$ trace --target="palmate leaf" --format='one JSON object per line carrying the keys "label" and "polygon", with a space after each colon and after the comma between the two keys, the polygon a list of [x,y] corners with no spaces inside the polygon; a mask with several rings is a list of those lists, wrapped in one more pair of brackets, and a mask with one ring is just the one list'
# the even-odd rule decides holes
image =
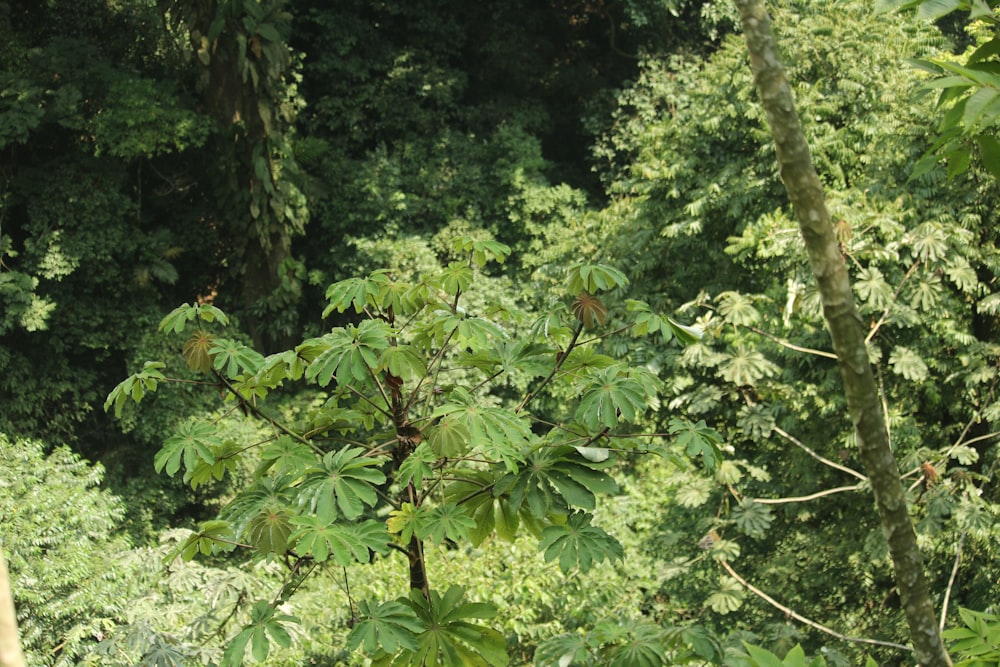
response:
{"label": "palmate leaf", "polygon": [[186,470],[193,471],[200,460],[210,465],[215,463],[215,455],[214,450],[223,446],[222,441],[215,434],[215,429],[212,425],[196,421],[187,421],[181,425],[173,435],[165,441],[161,448],[154,458],[154,467],[157,472],[166,471],[171,478],[178,471],[183,460]]}
{"label": "palmate leaf", "polygon": [[635,335],[644,335],[659,332],[665,342],[675,338],[684,345],[691,345],[702,338],[703,332],[697,327],[684,325],[667,316],[653,313],[649,305],[641,301],[629,299],[625,302],[629,311],[635,313],[632,330]]}
{"label": "palmate leaf", "polygon": [[[449,402],[441,406],[432,414],[432,418],[445,417],[450,428],[463,427],[468,434],[469,448],[474,452],[480,452],[494,461],[502,461],[509,471],[516,471],[523,458],[522,452],[529,444],[533,438],[529,421],[508,409],[480,405],[468,391],[458,386],[449,395]],[[441,435],[436,436],[432,433],[432,447],[435,447],[435,437],[438,445],[442,445]]]}
{"label": "palmate leaf", "polygon": [[514,542],[520,523],[519,512],[506,497],[495,497],[488,486],[487,477],[491,478],[490,473],[484,471],[479,473],[480,479],[471,479],[472,475],[466,475],[469,479],[452,483],[445,491],[445,497],[459,505],[476,524],[469,531],[469,539],[474,546],[478,546],[495,532],[499,538],[509,542]]}
{"label": "palmate leaf", "polygon": [[611,562],[624,560],[624,551],[622,545],[614,538],[602,529],[591,525],[592,515],[584,512],[573,512],[564,525],[553,525],[544,529],[539,547],[544,553],[544,557],[547,563],[558,558],[560,568],[565,574],[576,567],[582,572],[588,572],[595,562],[599,563],[605,560]]}
{"label": "palmate leaf", "polygon": [[232,440],[228,440],[221,445],[213,448],[214,461],[210,462],[199,458],[193,468],[187,468],[183,479],[194,489],[213,480],[218,481],[222,479],[227,471],[232,474],[239,468],[239,459],[244,447]]}
{"label": "palmate leaf", "polygon": [[775,375],[779,370],[777,366],[768,360],[760,352],[739,346],[733,354],[724,354],[721,362],[718,367],[718,374],[724,381],[740,386],[753,386],[758,380]]}
{"label": "palmate leaf", "polygon": [[338,564],[345,567],[357,562],[366,563],[370,562],[372,551],[383,554],[388,551],[389,536],[385,529],[385,523],[372,520],[357,524],[329,523],[315,516],[292,517],[291,522],[298,528],[289,536],[289,544],[294,544],[297,553],[312,555],[317,562],[324,562],[331,554]]}
{"label": "palmate leaf", "polygon": [[114,405],[115,417],[120,417],[126,401],[130,399],[138,404],[147,392],[155,392],[160,381],[166,381],[166,377],[159,371],[166,366],[163,362],[146,361],[143,366],[142,370],[130,376],[118,384],[108,395],[103,406],[106,412]]}
{"label": "palmate leaf", "polygon": [[573,633],[565,633],[546,640],[539,644],[534,654],[534,664],[538,667],[559,667],[591,665],[595,663],[589,654],[589,645],[585,636]]}
{"label": "palmate leaf", "polygon": [[582,397],[575,413],[575,418],[593,432],[597,432],[605,428],[615,428],[620,421],[635,422],[645,411],[647,406],[645,388],[637,381],[629,377],[621,365],[617,364],[597,371],[591,375],[582,390]]}
{"label": "palmate leaf", "polygon": [[272,508],[266,507],[249,520],[245,533],[246,538],[252,546],[265,553],[273,553],[282,554],[287,551],[290,537],[293,530],[291,520],[293,516],[289,510],[284,508]]}
{"label": "palmate leaf", "polygon": [[323,318],[327,317],[334,311],[343,312],[352,306],[357,314],[362,313],[366,307],[371,306],[380,307],[382,297],[390,280],[387,269],[380,269],[364,278],[352,278],[332,284],[327,288],[326,295],[329,304],[322,314]]}
{"label": "palmate leaf", "polygon": [[235,547],[235,534],[232,526],[228,521],[218,520],[210,520],[200,524],[198,532],[193,533],[180,543],[164,557],[165,564],[169,564],[179,556],[186,561],[192,560],[197,554],[208,555],[222,551],[232,551]]}
{"label": "palmate leaf", "polygon": [[428,539],[437,544],[444,544],[447,539],[457,543],[465,542],[468,538],[471,530],[476,529],[476,521],[455,504],[447,503],[434,508],[427,514],[417,535],[420,539]]}
{"label": "palmate leaf", "polygon": [[738,581],[728,576],[720,577],[719,588],[708,597],[704,604],[720,614],[727,614],[741,608],[745,593]]}
{"label": "palmate leaf", "polygon": [[422,377],[426,372],[426,359],[413,347],[408,345],[400,344],[386,347],[379,358],[376,370],[386,370],[394,376],[406,380]]}
{"label": "palmate leaf", "polygon": [[427,516],[427,510],[421,506],[417,506],[411,503],[405,502],[397,509],[391,511],[387,523],[389,532],[400,536],[399,541],[404,544],[409,543],[414,536],[423,529],[424,522]]}
{"label": "palmate leaf", "polygon": [[359,326],[349,325],[345,328],[338,328],[318,339],[312,339],[300,345],[298,349],[313,357],[305,373],[306,379],[326,388],[335,376],[338,383],[348,385],[356,383],[366,384],[379,365],[379,358],[381,351],[389,347],[389,337],[391,330],[388,324],[380,320],[365,320]]}
{"label": "palmate leaf", "polygon": [[603,664],[609,667],[658,667],[671,664],[668,658],[666,648],[667,639],[666,632],[657,624],[645,619],[618,618],[598,623],[591,634],[591,641],[599,644]]}
{"label": "palmate leaf", "polygon": [[218,321],[222,325],[228,325],[228,316],[218,308],[210,304],[183,304],[175,309],[161,320],[157,330],[164,332],[182,333],[189,322],[199,319],[208,322]]}
{"label": "palmate leaf", "polygon": [[284,508],[292,506],[292,493],[293,489],[290,485],[294,478],[288,475],[279,475],[274,477],[265,477],[255,482],[250,486],[237,494],[229,504],[223,508],[219,517],[232,523],[237,536],[246,533],[249,523],[262,512],[270,511],[276,508]]}
{"label": "palmate leaf", "polygon": [[267,444],[260,451],[260,463],[254,473],[255,478],[259,478],[271,470],[276,474],[290,473],[294,475],[316,464],[317,455],[315,451],[303,442],[294,439],[287,435],[283,435],[273,442]]}
{"label": "palmate leaf", "polygon": [[361,619],[352,629],[348,637],[348,647],[352,652],[361,647],[366,654],[375,655],[379,650],[391,656],[401,649],[415,651],[418,647],[417,636],[426,629],[424,622],[419,618],[412,608],[398,601],[387,601],[376,606],[365,599],[357,603]]}
{"label": "palmate leaf", "polygon": [[760,538],[764,536],[774,518],[772,511],[767,505],[756,502],[751,499],[745,499],[731,512],[731,518],[738,530],[751,538]]}
{"label": "palmate leaf", "polygon": [[671,417],[668,427],[668,431],[677,437],[677,442],[685,451],[688,457],[694,458],[700,456],[705,467],[711,473],[723,459],[720,446],[724,439],[719,433],[708,427],[704,420],[694,423]]}
{"label": "palmate leaf", "polygon": [[565,515],[571,513],[573,506],[592,510],[595,506],[595,493],[613,494],[618,492],[618,486],[612,478],[598,469],[572,446],[550,446],[540,448],[529,456],[527,463],[517,475],[508,475],[497,481],[493,494],[498,497],[508,497],[512,510],[540,520],[553,513]]}
{"label": "palmate leaf", "polygon": [[250,644],[252,657],[259,662],[266,660],[269,654],[271,641],[286,649],[291,645],[291,637],[282,624],[300,622],[298,618],[285,614],[280,614],[267,602],[262,600],[255,603],[251,611],[250,622],[230,642],[223,655],[220,667],[240,667],[244,660],[247,645]]}
{"label": "palmate leaf", "polygon": [[234,378],[241,374],[253,375],[260,369],[264,362],[264,357],[259,353],[238,341],[222,338],[218,338],[212,341],[209,353],[213,360],[213,368],[230,378]]}
{"label": "palmate leaf", "polygon": [[443,667],[505,667],[509,661],[506,649],[506,640],[500,632],[471,621],[494,618],[497,610],[491,605],[484,603],[463,603],[464,588],[453,584],[443,596],[435,590],[430,591],[430,599],[425,599],[420,591],[412,591],[409,598],[399,600],[410,607],[426,628],[417,636],[418,644],[417,649],[404,649],[392,663],[404,665],[439,665]]}
{"label": "palmate leaf", "polygon": [[418,445],[410,455],[400,464],[395,476],[400,486],[408,486],[411,482],[417,487],[421,487],[425,478],[431,477],[433,473],[431,466],[436,463],[437,457],[431,445],[425,441]]}
{"label": "palmate leaf", "polygon": [[760,313],[753,305],[749,297],[734,291],[727,291],[719,294],[719,314],[723,316],[727,322],[737,326],[751,326],[760,321]]}
{"label": "palmate leaf", "polygon": [[919,355],[909,348],[902,346],[896,346],[890,354],[889,363],[895,373],[900,375],[907,380],[915,382],[923,381],[929,375],[929,369]]}
{"label": "palmate leaf", "polygon": [[440,273],[440,283],[443,290],[450,295],[455,295],[466,292],[471,285],[474,277],[473,269],[465,263],[461,262],[452,262]]}
{"label": "palmate leaf", "polygon": [[571,294],[578,294],[585,291],[591,294],[629,285],[629,281],[625,274],[613,267],[601,264],[581,263],[572,264],[567,271],[567,291]]}
{"label": "palmate leaf", "polygon": [[304,505],[327,521],[334,521],[339,512],[349,519],[355,519],[362,514],[365,505],[372,507],[377,503],[378,497],[373,485],[383,484],[387,477],[376,467],[382,464],[379,460],[364,456],[365,450],[354,446],[325,454],[320,465],[308,469],[299,488],[299,504]]}

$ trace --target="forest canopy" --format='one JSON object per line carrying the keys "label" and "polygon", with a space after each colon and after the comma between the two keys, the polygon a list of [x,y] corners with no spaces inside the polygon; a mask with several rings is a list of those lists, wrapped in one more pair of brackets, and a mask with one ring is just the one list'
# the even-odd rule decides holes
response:
{"label": "forest canopy", "polygon": [[[369,0],[0,0],[0,291],[0,535],[28,665],[623,665],[915,665],[899,589],[814,279],[754,77],[736,5],[722,0],[529,0],[373,2]],[[935,612],[955,664],[997,665],[1000,586],[998,326],[996,25],[996,2],[774,1],[767,7],[846,271]]]}

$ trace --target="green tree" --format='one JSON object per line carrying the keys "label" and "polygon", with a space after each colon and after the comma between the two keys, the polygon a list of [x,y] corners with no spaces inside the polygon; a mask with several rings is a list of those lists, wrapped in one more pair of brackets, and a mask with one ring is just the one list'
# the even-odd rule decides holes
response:
{"label": "green tree", "polygon": [[762,3],[752,0],[737,0],[741,13],[752,69],[775,143],[782,178],[796,213],[812,269],[817,279],[820,299],[836,353],[861,458],[870,481],[895,570],[895,575],[916,656],[921,664],[943,667],[951,663],[942,643],[923,568],[923,560],[907,508],[898,466],[890,444],[876,384],[869,360],[861,317],[856,306],[844,258],[824,198],[823,189],[812,162],[807,142],[801,128],[767,14]]}
{"label": "green tree", "polygon": [[[730,451],[714,480],[665,465],[643,470],[660,483],[642,486],[651,506],[664,507],[661,520],[648,523],[650,557],[672,544],[669,558],[658,559],[666,574],[647,597],[667,622],[677,613],[716,628],[728,650],[739,650],[741,636],[783,654],[800,640],[808,651],[845,651],[845,664],[864,662],[862,651],[806,624],[789,627],[787,612],[756,599],[720,565],[724,560],[745,580],[792,609],[846,636],[905,642],[906,630],[896,604],[884,539],[871,511],[867,477],[862,470],[808,261],[773,167],[775,156],[749,73],[744,44],[730,38],[706,61],[650,58],[633,88],[622,92],[618,131],[603,144],[611,190],[620,194],[603,217],[613,241],[604,247],[620,268],[628,265],[635,293],[657,307],[694,317],[706,335],[681,352],[637,340],[630,354],[665,370],[667,406],[721,432]],[[991,366],[996,242],[990,211],[996,196],[994,185],[974,172],[949,181],[939,172],[910,179],[912,167],[933,141],[925,120],[933,114],[933,100],[910,98],[917,75],[895,65],[906,56],[934,57],[946,45],[931,25],[874,19],[863,2],[831,6],[776,5],[783,50],[800,108],[812,110],[802,118],[850,269],[880,392],[887,404],[891,442],[905,473],[907,501],[914,513],[938,603],[982,608],[990,604],[994,561],[986,556],[997,538],[986,517],[995,512],[994,463],[996,455]],[[879,662],[892,660],[899,648],[868,648]]]}
{"label": "green tree", "polygon": [[[187,558],[247,549],[258,558],[279,558],[288,565],[287,582],[272,601],[257,601],[243,630],[231,639],[222,663],[239,665],[248,649],[257,661],[266,658],[273,643],[286,647],[291,639],[283,626],[296,619],[275,612],[311,572],[327,563],[346,566],[399,552],[405,557],[409,594],[390,601],[360,601],[349,643],[384,664],[508,664],[504,636],[480,622],[497,614],[491,604],[464,601],[465,586],[456,584],[439,593],[429,581],[426,544],[479,545],[492,536],[508,541],[524,531],[535,536],[546,561],[556,561],[563,572],[584,571],[623,559],[622,545],[593,521],[598,494],[616,493],[618,486],[610,474],[618,457],[653,446],[635,435],[660,383],[647,370],[618,363],[597,350],[610,309],[601,300],[616,299],[629,282],[617,269],[580,262],[568,269],[565,292],[577,295],[572,305],[556,301],[536,322],[490,293],[492,280],[481,272],[488,263],[506,261],[510,248],[489,238],[457,237],[451,247],[453,261],[431,273],[408,277],[383,269],[329,286],[326,315],[354,313],[346,323],[286,351],[266,356],[205,327],[228,323],[224,314],[213,306],[184,305],[163,319],[160,330],[180,332],[197,325],[183,351],[190,366],[207,374],[246,415],[266,422],[274,434],[252,444],[223,440],[209,421],[191,420],[166,441],[154,460],[158,471],[182,475],[192,486],[225,475],[241,457],[253,456],[259,463],[252,483],[239,490],[217,519],[205,523],[176,551]],[[168,379],[152,361],[110,393],[105,407],[119,412],[128,401],[139,401]],[[277,388],[301,380],[313,388],[314,398],[292,421],[268,407]],[[648,310],[637,332],[690,341],[693,333],[675,322]],[[553,392],[561,398],[550,413],[535,400]],[[710,445],[703,460],[714,467],[719,454]]]}

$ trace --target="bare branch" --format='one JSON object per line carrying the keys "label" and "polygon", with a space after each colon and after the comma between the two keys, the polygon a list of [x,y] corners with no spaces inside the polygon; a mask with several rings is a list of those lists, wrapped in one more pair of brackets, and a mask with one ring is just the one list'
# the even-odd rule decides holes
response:
{"label": "bare branch", "polygon": [[801,352],[835,360],[838,358],[835,353],[828,352],[800,346],[791,343],[757,327],[749,326],[747,328],[757,334],[765,337],[781,346],[794,351]]}
{"label": "bare branch", "polygon": [[791,617],[815,629],[828,634],[843,641],[884,646],[912,652],[912,648],[901,644],[873,639],[849,637],[809,619],[796,612],[790,608],[783,605],[765,593],[748,582],[742,577],[725,561],[720,561],[721,566],[735,579],[747,589],[777,609]]}
{"label": "bare branch", "polygon": [[863,483],[851,486],[845,486],[829,489],[805,496],[795,497],[788,497],[772,499],[764,498],[754,498],[753,501],[762,504],[779,504],[810,501],[822,497],[842,492],[855,491],[861,490],[864,486]]}
{"label": "bare branch", "polygon": [[774,426],[773,430],[793,444],[807,452],[812,457],[824,464],[853,476],[860,480],[865,481],[869,480],[866,476],[846,466],[839,464],[820,455],[796,438],[779,427]]}
{"label": "bare branch", "polygon": [[955,559],[943,600],[939,627],[939,631],[943,632],[945,627],[950,598],[956,578],[961,559],[964,540],[967,533],[963,530],[957,542]]}

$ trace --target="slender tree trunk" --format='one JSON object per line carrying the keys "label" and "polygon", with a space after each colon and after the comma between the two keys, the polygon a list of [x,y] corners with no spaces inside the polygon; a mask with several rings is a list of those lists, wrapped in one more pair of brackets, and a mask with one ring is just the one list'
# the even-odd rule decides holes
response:
{"label": "slender tree trunk", "polygon": [[26,664],[21,650],[12,593],[8,571],[2,549],[0,549],[0,667],[25,667]]}
{"label": "slender tree trunk", "polygon": [[782,178],[797,216],[812,268],[817,280],[824,313],[838,360],[850,415],[854,424],[861,459],[870,479],[884,534],[888,543],[896,580],[917,660],[924,667],[950,667],[951,662],[943,645],[923,569],[922,558],[908,511],[896,461],[890,447],[880,402],[867,353],[864,328],[852,292],[845,263],[825,204],[823,191],[811,159],[809,149],[802,131],[768,17],[762,0],[734,0],[741,14],[752,70],[774,140]]}

